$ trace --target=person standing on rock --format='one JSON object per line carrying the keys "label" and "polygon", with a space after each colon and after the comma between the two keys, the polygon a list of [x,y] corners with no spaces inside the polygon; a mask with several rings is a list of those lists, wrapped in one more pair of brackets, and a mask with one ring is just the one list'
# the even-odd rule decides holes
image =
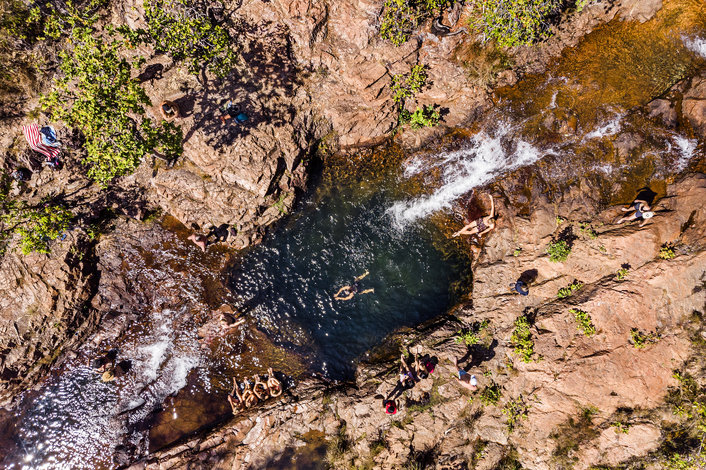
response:
{"label": "person standing on rock", "polygon": [[458,377],[456,380],[461,386],[471,391],[477,391],[477,380],[475,376],[470,374],[463,369],[458,366],[458,362],[455,356],[451,358],[452,362],[455,368],[457,369]]}
{"label": "person standing on rock", "polygon": [[631,214],[623,217],[616,222],[616,224],[639,219],[642,220],[640,227],[644,226],[648,221],[651,218],[655,215],[646,201],[638,199],[636,198],[630,206],[621,208],[622,212],[628,212],[635,211]]}
{"label": "person standing on rock", "polygon": [[452,237],[456,237],[460,235],[473,235],[477,234],[479,237],[495,228],[495,223],[494,219],[495,215],[494,210],[494,200],[491,194],[489,195],[491,204],[491,210],[489,216],[481,217],[469,223],[460,230],[451,235]]}

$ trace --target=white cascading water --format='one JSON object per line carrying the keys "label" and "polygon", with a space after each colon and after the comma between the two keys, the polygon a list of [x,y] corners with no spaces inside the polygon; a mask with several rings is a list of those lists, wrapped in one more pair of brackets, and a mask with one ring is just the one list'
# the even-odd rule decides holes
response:
{"label": "white cascading water", "polygon": [[506,123],[502,123],[494,132],[481,131],[471,138],[464,148],[450,152],[443,152],[436,155],[412,158],[404,164],[404,178],[420,175],[437,168],[441,169],[441,186],[431,194],[404,201],[395,202],[388,210],[397,226],[401,228],[437,211],[450,208],[452,203],[475,187],[488,183],[501,174],[535,162],[551,152],[540,150],[524,140],[513,138],[514,127]]}
{"label": "white cascading water", "polygon": [[699,37],[690,38],[686,36],[682,36],[682,40],[687,48],[693,52],[697,54],[703,58],[706,58],[706,40]]}
{"label": "white cascading water", "polygon": [[685,169],[695,153],[698,143],[696,139],[689,139],[680,135],[677,135],[673,137],[674,142],[679,150],[680,155],[677,161],[676,166],[677,171],[681,171]]}

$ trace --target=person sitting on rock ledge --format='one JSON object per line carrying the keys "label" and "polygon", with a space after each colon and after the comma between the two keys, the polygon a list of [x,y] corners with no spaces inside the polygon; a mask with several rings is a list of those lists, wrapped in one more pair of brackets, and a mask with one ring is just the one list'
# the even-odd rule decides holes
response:
{"label": "person sitting on rock ledge", "polygon": [[495,228],[495,223],[494,219],[495,215],[494,210],[494,200],[491,194],[489,195],[491,204],[491,210],[489,216],[481,217],[469,223],[460,230],[451,235],[452,237],[456,237],[460,235],[476,235],[481,236]]}
{"label": "person sitting on rock ledge", "polygon": [[164,100],[160,106],[160,111],[165,121],[169,122],[181,116],[178,107],[173,101]]}
{"label": "person sitting on rock ledge", "polygon": [[238,383],[235,377],[233,377],[233,389],[231,393],[227,397],[229,403],[232,409],[233,415],[237,415],[237,413],[243,411],[245,407],[243,399],[239,392],[238,388]]}
{"label": "person sitting on rock ledge", "polygon": [[282,393],[282,387],[280,382],[275,378],[274,373],[272,368],[268,368],[268,372],[267,387],[269,391],[270,396],[274,398],[280,396]]}
{"label": "person sitting on rock ledge", "polygon": [[192,241],[195,244],[205,252],[208,244],[207,236],[206,238],[204,235],[197,234],[195,233],[188,237],[188,240]]}
{"label": "person sitting on rock ledge", "polygon": [[93,359],[90,364],[92,369],[97,373],[103,373],[108,370],[112,368],[115,363],[118,354],[118,350],[114,348],[104,353],[101,357]]}
{"label": "person sitting on rock ledge", "polygon": [[616,222],[616,224],[639,219],[642,220],[640,227],[644,226],[655,214],[651,209],[648,203],[644,200],[636,199],[630,206],[621,208],[622,212],[628,212],[635,211],[631,214],[623,217]]}
{"label": "person sitting on rock ledge", "polygon": [[343,301],[352,299],[357,293],[365,294],[374,292],[374,289],[366,289],[359,293],[360,287],[360,281],[370,273],[367,270],[365,273],[355,278],[352,284],[341,287],[338,291],[334,296],[334,300],[341,300]]}
{"label": "person sitting on rock ledge", "polygon": [[458,366],[458,362],[456,357],[452,357],[451,361],[456,369],[457,369],[458,377],[456,380],[461,386],[471,391],[477,391],[477,380],[475,376],[470,374],[463,369]]}

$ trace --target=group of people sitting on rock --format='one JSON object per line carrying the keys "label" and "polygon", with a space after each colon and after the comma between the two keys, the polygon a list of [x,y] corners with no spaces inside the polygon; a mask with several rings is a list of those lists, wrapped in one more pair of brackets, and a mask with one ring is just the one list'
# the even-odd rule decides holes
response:
{"label": "group of people sitting on rock", "polygon": [[435,358],[428,355],[421,355],[421,346],[416,354],[409,350],[407,359],[403,354],[400,356],[399,379],[395,387],[383,401],[383,405],[387,414],[393,414],[397,413],[396,398],[406,390],[414,387],[416,383],[427,378],[434,372],[437,362]]}
{"label": "group of people sitting on rock", "polygon": [[210,226],[206,235],[194,233],[187,238],[191,241],[203,251],[205,252],[207,247],[212,244],[226,241],[231,237],[235,237],[237,234],[237,230],[227,224],[222,224],[219,226]]}
{"label": "group of people sitting on rock", "polygon": [[268,368],[268,376],[263,383],[259,374],[254,375],[254,384],[247,379],[244,381],[242,392],[240,389],[240,385],[234,376],[233,380],[233,389],[227,398],[234,415],[257,404],[260,401],[264,401],[271,397],[273,398],[281,395],[283,391],[282,384],[275,376],[272,368]]}
{"label": "group of people sitting on rock", "polygon": [[104,382],[110,382],[126,374],[130,369],[132,364],[130,360],[123,360],[117,363],[118,349],[110,349],[98,358],[94,358],[91,362],[90,365],[94,372],[101,374],[101,380]]}

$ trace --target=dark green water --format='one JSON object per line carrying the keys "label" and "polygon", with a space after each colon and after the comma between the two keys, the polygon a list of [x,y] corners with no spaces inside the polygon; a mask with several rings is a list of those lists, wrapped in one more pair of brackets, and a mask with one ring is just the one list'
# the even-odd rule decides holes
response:
{"label": "dark green water", "polygon": [[[450,286],[467,268],[460,260],[445,256],[432,245],[432,232],[424,222],[397,229],[388,211],[394,201],[394,189],[383,187],[369,190],[366,185],[354,183],[343,186],[323,185],[273,237],[248,253],[230,278],[230,285],[239,300],[241,310],[256,321],[258,326],[281,344],[304,352],[310,358],[312,370],[334,379],[352,379],[356,359],[397,328],[415,325],[445,312],[452,301]],[[374,293],[359,295],[348,301],[335,300],[333,296],[338,289],[366,271],[370,274],[360,282],[361,290],[374,288]]]}

